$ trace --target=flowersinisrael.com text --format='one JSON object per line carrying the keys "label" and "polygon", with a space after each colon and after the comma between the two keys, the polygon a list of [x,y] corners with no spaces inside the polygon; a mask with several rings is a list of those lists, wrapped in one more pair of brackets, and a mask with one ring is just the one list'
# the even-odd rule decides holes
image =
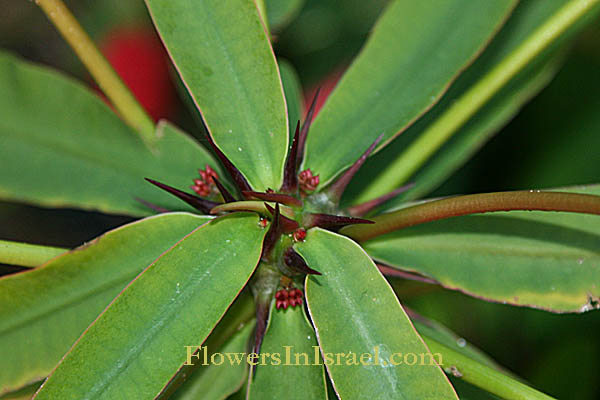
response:
{"label": "flowersinisrael.com text", "polygon": [[287,366],[310,365],[359,365],[370,366],[379,365],[384,367],[388,366],[403,365],[442,365],[442,355],[438,353],[387,353],[384,357],[380,352],[380,347],[376,345],[371,353],[358,353],[350,351],[346,353],[321,353],[318,346],[313,346],[313,353],[295,352],[293,346],[283,346],[281,352],[272,352],[250,353],[242,352],[238,353],[230,352],[222,353],[218,352],[210,353],[207,347],[200,346],[185,346],[187,352],[185,365],[199,364],[204,365],[220,365],[227,363],[238,365],[245,363],[252,365],[282,365]]}

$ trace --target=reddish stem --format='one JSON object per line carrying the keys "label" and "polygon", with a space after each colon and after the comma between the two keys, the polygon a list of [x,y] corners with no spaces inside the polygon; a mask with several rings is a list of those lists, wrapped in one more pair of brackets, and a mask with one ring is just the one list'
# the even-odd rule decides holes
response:
{"label": "reddish stem", "polygon": [[339,232],[358,241],[364,241],[400,229],[432,221],[458,216],[479,213],[516,210],[573,212],[600,215],[600,196],[571,193],[531,191],[512,191],[459,196],[423,203],[371,218],[375,223],[371,225],[352,226],[344,228]]}

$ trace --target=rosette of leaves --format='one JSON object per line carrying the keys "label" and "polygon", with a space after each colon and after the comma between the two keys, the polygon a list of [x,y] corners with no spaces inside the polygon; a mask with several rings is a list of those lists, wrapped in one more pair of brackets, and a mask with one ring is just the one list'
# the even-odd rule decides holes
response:
{"label": "rosette of leaves", "polygon": [[[295,0],[286,5],[245,0],[147,0],[148,11],[202,119],[207,133],[205,147],[166,120],[155,125],[116,78],[60,0],[38,0],[40,6],[74,48],[112,104],[116,113],[84,85],[59,73],[4,53],[0,57],[1,118],[0,125],[0,194],[3,199],[53,207],[73,207],[141,218],[72,250],[0,241],[0,262],[35,268],[0,279],[0,393],[12,396],[36,392],[36,399],[105,398],[336,398],[458,398],[447,373],[502,398],[549,398],[515,378],[474,347],[457,345],[452,332],[403,308],[384,274],[428,281],[487,300],[563,313],[588,311],[598,307],[600,272],[600,186],[481,194],[429,200],[421,199],[453,172],[554,76],[570,38],[599,12],[598,0],[536,1],[497,0],[391,1],[381,15],[371,35],[317,116],[310,107],[304,119],[299,87],[292,65],[274,57],[268,26],[281,26],[302,4]],[[285,347],[311,358],[274,362],[274,352],[285,358]],[[237,364],[222,357],[233,353],[256,354]],[[361,166],[360,179],[346,189]]]}

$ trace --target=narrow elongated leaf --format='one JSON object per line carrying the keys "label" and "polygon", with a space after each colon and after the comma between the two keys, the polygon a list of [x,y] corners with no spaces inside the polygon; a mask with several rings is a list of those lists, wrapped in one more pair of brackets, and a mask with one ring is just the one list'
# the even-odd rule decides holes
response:
{"label": "narrow elongated leaf", "polygon": [[200,346],[244,286],[258,263],[264,231],[258,225],[258,217],[247,213],[239,213],[204,224],[185,237],[140,274],[112,303],[86,331],[48,379],[36,397],[38,399],[75,398],[103,399],[126,398],[154,398],[169,381],[172,376],[186,360],[186,346]]}
{"label": "narrow elongated leaf", "polygon": [[233,0],[225,2],[220,0],[194,1],[147,0],[147,4],[157,28],[181,76],[200,111],[208,129],[216,144],[244,175],[256,191],[280,187],[287,148],[288,134],[285,100],[276,62],[255,3],[247,0]]}
{"label": "narrow elongated leaf", "polygon": [[327,399],[327,393],[325,381],[325,373],[314,331],[305,317],[302,307],[292,307],[285,309],[272,309],[269,326],[261,348],[261,356],[264,355],[265,363],[261,360],[255,371],[255,375],[248,388],[248,399]]}
{"label": "narrow elongated leaf", "polygon": [[380,398],[457,399],[455,393],[440,368],[436,365],[433,357],[415,330],[391,289],[372,261],[356,243],[345,237],[319,229],[309,231],[306,242],[296,245],[310,267],[322,271],[322,276],[309,276],[306,281],[306,297],[309,310],[329,375],[340,398],[367,398],[375,393]]}
{"label": "narrow elongated leaf", "polygon": [[75,250],[57,258],[40,268],[0,279],[0,370],[0,393],[18,388],[30,382],[46,377],[85,329],[123,288],[146,267],[178,241],[197,227],[211,219],[184,213],[173,213],[148,218],[116,229]]}
{"label": "narrow elongated leaf", "polygon": [[197,170],[207,164],[218,167],[209,153],[174,126],[165,122],[159,123],[155,149],[152,153],[130,128],[126,126],[98,96],[81,84],[52,70],[25,62],[5,53],[0,53],[0,198],[55,207],[73,207],[140,216],[151,214],[150,210],[136,201],[135,196],[174,210],[190,209],[177,200],[154,188],[142,179],[147,176],[183,188],[189,186],[197,175]]}
{"label": "narrow elongated leaf", "polygon": [[[418,185],[412,194],[407,194],[405,198],[415,198],[416,191],[426,192],[427,186],[435,187],[443,177],[459,165],[505,121],[512,116],[525,101],[552,75],[556,65],[543,66],[551,57],[561,56],[561,46],[583,27],[593,21],[600,11],[600,2],[595,0],[588,2],[575,2],[567,0],[535,1],[521,2],[503,29],[473,66],[464,73],[437,106],[403,135],[390,151],[395,159],[384,167],[376,168],[380,171],[376,178],[370,176],[367,187],[362,189],[359,202],[382,194],[404,183],[428,161],[432,163],[419,178],[428,182]],[[550,75],[545,78],[539,75]]]}
{"label": "narrow elongated leaf", "polygon": [[[599,306],[600,286],[600,216],[568,213],[512,211],[508,212],[460,217],[438,221],[401,230],[364,243],[364,247],[373,258],[399,268],[418,272],[436,280],[446,287],[459,290],[472,295],[493,301],[540,308],[557,312],[583,312]],[[587,187],[571,188],[566,191],[600,195],[600,184]]]}
{"label": "narrow elongated leaf", "polygon": [[384,133],[384,141],[388,141],[410,124],[436,102],[459,72],[477,55],[506,18],[516,3],[511,0],[489,1],[452,0],[443,2],[429,1],[393,1],[378,22],[372,35],[358,57],[342,79],[315,120],[307,142],[306,167],[320,174],[322,183],[326,184],[344,168],[350,165],[380,134]]}
{"label": "narrow elongated leaf", "polygon": [[289,62],[283,59],[279,59],[279,65],[281,77],[285,94],[288,114],[289,130],[290,135],[289,140],[290,145],[291,145],[297,121],[301,120],[304,114],[304,104],[301,84],[294,68]]}
{"label": "narrow elongated leaf", "polygon": [[[179,400],[221,400],[233,393],[246,380],[248,367],[247,358],[249,343],[253,333],[254,323],[246,325],[238,332],[220,349],[207,349],[207,360],[202,359],[201,362],[208,365],[192,375],[190,383],[178,390],[172,398]],[[204,353],[200,351],[201,357],[204,358]]]}
{"label": "narrow elongated leaf", "polygon": [[[205,355],[209,358],[213,352],[219,351],[235,335],[247,325],[255,325],[256,308],[249,290],[244,290],[236,299],[229,308],[226,313],[213,330],[202,346],[201,357],[197,358],[190,355],[191,363],[184,364],[161,393],[158,399],[176,399],[180,396],[194,395],[198,391],[200,386],[195,382],[204,380],[203,374],[212,364],[204,359]],[[246,377],[240,379],[235,387],[222,388],[227,392],[232,393],[244,383],[246,382]]]}

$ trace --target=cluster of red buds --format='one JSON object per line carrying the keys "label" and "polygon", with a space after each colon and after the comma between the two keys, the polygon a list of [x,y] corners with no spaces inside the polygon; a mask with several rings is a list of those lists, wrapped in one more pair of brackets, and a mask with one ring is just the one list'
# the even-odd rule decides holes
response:
{"label": "cluster of red buds", "polygon": [[278,309],[282,308],[286,310],[288,306],[294,307],[303,303],[303,294],[300,289],[292,288],[284,289],[278,290],[275,296],[276,302],[276,308]]}
{"label": "cluster of red buds", "polygon": [[216,189],[215,184],[212,178],[218,178],[217,172],[208,165],[206,165],[204,170],[200,169],[199,170],[200,179],[193,179],[194,185],[190,186],[191,189],[200,196],[207,197],[213,193]]}
{"label": "cluster of red buds", "polygon": [[313,173],[309,168],[300,172],[298,176],[298,182],[301,190],[305,192],[310,192],[315,191],[319,183],[319,175],[313,175]]}
{"label": "cluster of red buds", "polygon": [[297,242],[302,242],[305,240],[307,233],[305,229],[303,228],[297,228],[293,233],[293,239]]}

